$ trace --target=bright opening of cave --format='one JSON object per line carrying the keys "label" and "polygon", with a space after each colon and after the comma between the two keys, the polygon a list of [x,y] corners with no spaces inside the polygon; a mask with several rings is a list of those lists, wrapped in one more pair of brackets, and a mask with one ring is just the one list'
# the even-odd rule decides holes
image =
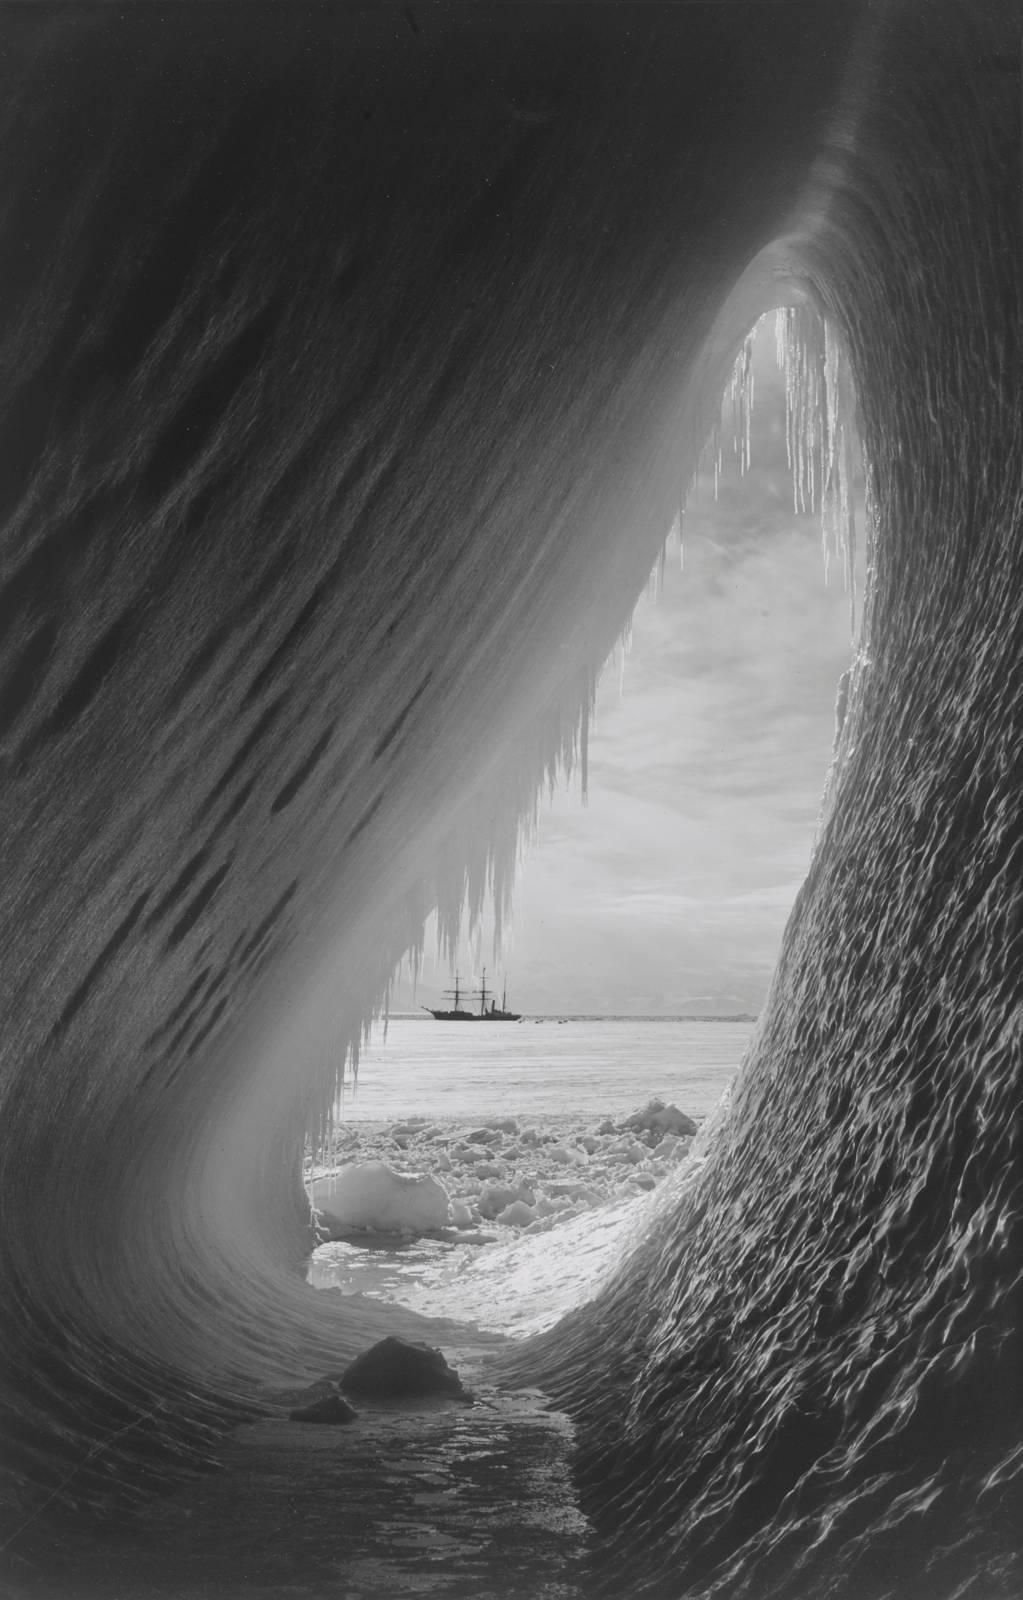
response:
{"label": "bright opening of cave", "polygon": [[[522,1336],[552,1325],[572,1305],[590,1296],[641,1221],[644,1199],[693,1161],[690,1139],[642,1114],[655,1099],[701,1126],[727,1091],[765,998],[787,918],[807,869],[838,738],[839,708],[857,648],[864,580],[853,529],[864,526],[863,482],[852,419],[852,387],[834,340],[812,312],[765,313],[743,344],[699,471],[625,636],[597,682],[588,735],[586,793],[569,763],[541,809],[523,852],[510,913],[487,904],[447,952],[430,928],[437,952],[396,979],[387,1011],[342,1087],[332,1148],[309,1152],[311,1192],[332,1237],[314,1257],[309,1280]],[[478,1024],[431,1018],[428,1006],[487,1013],[487,961],[512,973],[516,1017]],[[423,1180],[405,1188],[382,1170]],[[403,1223],[407,1242],[396,1252],[393,1233]]]}

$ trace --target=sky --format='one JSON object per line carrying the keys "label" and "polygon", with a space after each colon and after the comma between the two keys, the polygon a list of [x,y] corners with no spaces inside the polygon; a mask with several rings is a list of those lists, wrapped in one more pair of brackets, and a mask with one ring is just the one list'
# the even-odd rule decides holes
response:
{"label": "sky", "polygon": [[[509,1007],[530,1014],[756,1014],[765,998],[788,915],[807,867],[834,736],[837,682],[852,657],[849,598],[834,560],[826,581],[818,516],[796,514],[785,453],[783,384],[773,361],[773,319],[757,341],[752,467],[743,478],[727,452],[717,501],[711,473],[702,474],[686,509],[683,545],[671,540],[659,594],[648,588],[635,613],[630,651],[607,665],[598,686],[595,724],[590,733],[588,802],[582,802],[577,778],[561,786],[542,810],[538,835],[520,870],[502,956],[495,962],[488,929],[475,944],[464,939],[457,961],[461,978],[478,982],[483,962],[499,987],[507,978]],[[432,1004],[452,980],[446,959],[434,958],[431,929],[419,984],[399,983],[391,1004],[397,1010]]]}

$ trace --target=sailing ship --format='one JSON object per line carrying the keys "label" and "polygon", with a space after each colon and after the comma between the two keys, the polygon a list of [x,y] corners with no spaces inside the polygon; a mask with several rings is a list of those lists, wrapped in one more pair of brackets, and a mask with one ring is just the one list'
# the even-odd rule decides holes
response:
{"label": "sailing ship", "polygon": [[449,1021],[471,1021],[476,1020],[475,1014],[462,1008],[460,1002],[465,992],[460,987],[459,977],[456,971],[454,989],[443,991],[445,995],[453,995],[454,1005],[452,1009],[436,1009],[423,1006],[421,1008],[428,1011],[436,1020]]}
{"label": "sailing ship", "polygon": [[[480,989],[471,991],[462,990],[459,977],[456,971],[453,989],[442,992],[453,998],[453,1007],[448,1009],[438,1009],[422,1006],[434,1019],[444,1021],[503,1021],[508,1022],[520,1020],[521,1014],[507,1010],[505,985],[500,1008],[496,1003],[486,985],[486,971],[484,967]],[[479,1010],[467,1010],[461,1005],[465,997],[479,1000]]]}

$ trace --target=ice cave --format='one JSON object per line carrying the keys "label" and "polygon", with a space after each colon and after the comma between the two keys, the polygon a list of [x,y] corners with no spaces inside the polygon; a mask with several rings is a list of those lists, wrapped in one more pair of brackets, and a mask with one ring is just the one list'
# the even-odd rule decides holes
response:
{"label": "ice cave", "polygon": [[[750,327],[777,307],[789,334],[796,474],[841,509],[843,430],[854,391],[870,508],[867,613],[824,824],[750,1056],[697,1184],[619,1261],[603,1294],[519,1349],[509,1378],[542,1387],[573,1424],[572,1476],[594,1547],[571,1592],[611,1600],[1006,1600],[1023,1586],[1020,1103],[1023,947],[1023,467],[1020,17],[1016,0],[849,0],[842,4],[339,3],[4,8],[3,124],[0,663],[3,1029],[0,1033],[2,1535],[5,1594],[64,1599],[91,1533],[203,1478],[281,1364],[312,1378],[389,1331],[383,1312],[314,1293],[301,1273],[311,1243],[301,1152],[329,1114],[337,1076],[430,916],[505,895],[521,830],[548,775],[584,742],[592,689],[680,509]],[[172,1600],[232,1590],[201,1558]]]}

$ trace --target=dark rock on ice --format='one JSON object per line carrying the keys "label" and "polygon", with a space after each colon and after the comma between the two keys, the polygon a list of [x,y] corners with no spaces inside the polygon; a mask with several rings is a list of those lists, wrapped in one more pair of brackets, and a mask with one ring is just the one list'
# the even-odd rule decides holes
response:
{"label": "dark rock on ice", "polygon": [[317,1401],[338,1394],[338,1386],[336,1380],[328,1377],[322,1377],[309,1384],[299,1387],[287,1387],[271,1390],[266,1397],[276,1405],[296,1409],[306,1407]]}
{"label": "dark rock on ice", "polygon": [[442,1395],[465,1397],[465,1391],[458,1376],[439,1349],[391,1336],[380,1341],[354,1360],[340,1377],[340,1384],[347,1392],[380,1398],[399,1398]]}
{"label": "dark rock on ice", "polygon": [[338,1393],[332,1393],[305,1406],[294,1409],[289,1413],[289,1420],[308,1423],[335,1425],[351,1423],[358,1415]]}

